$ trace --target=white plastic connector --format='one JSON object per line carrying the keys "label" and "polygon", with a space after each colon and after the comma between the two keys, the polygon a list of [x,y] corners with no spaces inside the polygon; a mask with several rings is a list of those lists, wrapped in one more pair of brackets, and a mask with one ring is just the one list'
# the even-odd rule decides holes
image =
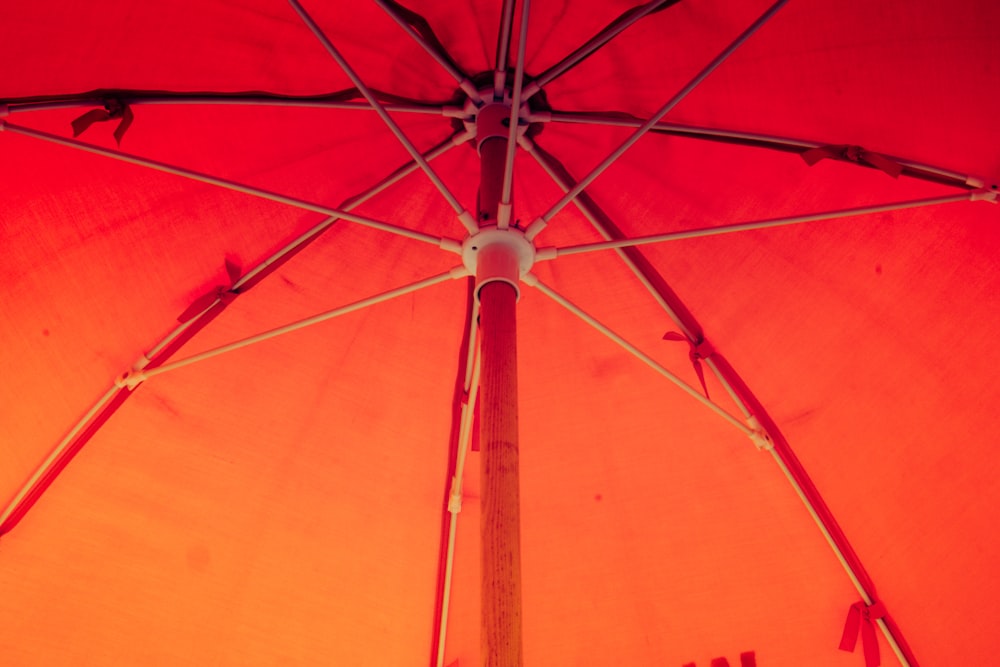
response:
{"label": "white plastic connector", "polygon": [[990,188],[992,189],[984,189],[975,191],[970,194],[970,201],[986,201],[992,203],[997,203],[998,197],[998,190]]}
{"label": "white plastic connector", "polygon": [[466,143],[475,138],[475,131],[472,129],[466,129],[464,132],[454,135],[451,139],[452,146],[457,147]]}
{"label": "white plastic connector", "polygon": [[456,118],[463,119],[467,118],[467,114],[464,108],[452,106],[444,106],[442,109],[442,116],[449,118]]}
{"label": "white plastic connector", "polygon": [[512,203],[500,203],[498,206],[497,225],[499,229],[506,229],[509,227],[512,216]]}
{"label": "white plastic connector", "polygon": [[546,227],[548,223],[540,217],[537,218],[529,225],[525,231],[525,235],[528,240],[531,241]]}
{"label": "white plastic connector", "polygon": [[773,441],[755,416],[752,415],[747,418],[746,422],[751,431],[749,437],[758,450],[767,451],[772,451],[774,447]]}
{"label": "white plastic connector", "polygon": [[556,259],[558,256],[558,248],[552,246],[536,249],[535,262],[543,261],[548,261]]}
{"label": "white plastic connector", "polygon": [[448,238],[442,238],[438,244],[440,249],[457,254],[462,254],[462,246],[458,241]]}
{"label": "white plastic connector", "polygon": [[985,187],[985,181],[982,179],[971,175],[966,178],[965,184],[973,188],[981,188]]}
{"label": "white plastic connector", "polygon": [[134,368],[115,378],[114,384],[120,388],[128,388],[129,390],[133,390],[147,378],[144,372],[141,368]]}
{"label": "white plastic connector", "polygon": [[478,226],[474,216],[467,210],[462,210],[458,215],[459,220],[467,230],[471,232],[479,227]]}
{"label": "white plastic connector", "polygon": [[530,123],[535,123],[537,122],[542,123],[551,122],[552,118],[552,114],[551,111],[532,111],[527,118]]}
{"label": "white plastic connector", "polygon": [[449,513],[455,515],[461,512],[462,506],[462,492],[461,485],[453,475],[451,483],[451,489],[449,494],[448,509]]}

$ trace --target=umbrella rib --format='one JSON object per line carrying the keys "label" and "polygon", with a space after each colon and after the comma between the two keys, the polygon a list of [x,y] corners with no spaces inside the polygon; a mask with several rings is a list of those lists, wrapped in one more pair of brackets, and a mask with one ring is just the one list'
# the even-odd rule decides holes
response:
{"label": "umbrella rib", "polygon": [[72,139],[29,128],[0,121],[0,130],[31,137],[67,147],[76,149],[197,181],[237,192],[338,218],[397,235],[435,245],[451,252],[460,253],[460,245],[458,240],[435,236],[304,200],[283,195],[244,184],[161,162],[96,146]]}
{"label": "umbrella rib", "polygon": [[545,86],[571,69],[596,52],[622,32],[648,15],[677,3],[680,0],[654,0],[643,5],[637,6],[624,13],[579,47],[557,63],[540,74],[525,90],[525,99],[529,99],[536,94]]}
{"label": "umbrella rib", "polygon": [[76,438],[99,412],[108,404],[121,389],[113,384],[101,397],[73,426],[66,435],[62,438],[8,503],[0,516],[0,535],[7,533],[12,526],[8,525],[9,520],[22,506],[33,490],[53,467]]}
{"label": "umbrella rib", "polygon": [[[794,459],[792,452],[784,452],[780,440],[777,446],[763,442],[764,447],[768,449],[811,516],[838,560],[866,604],[870,604],[872,599],[837,538],[833,534],[817,508],[817,503],[825,507],[820,496],[815,501],[802,485],[807,484],[813,489],[811,493],[819,495],[807,478],[802,484],[783,458],[786,454]],[[695,340],[701,338],[668,303],[635,262],[619,246],[614,249],[689,340]],[[764,437],[772,435],[762,428],[751,410],[711,355],[704,360],[746,420],[759,435]],[[562,165],[552,163],[553,158],[545,153],[529,139],[522,137],[520,141],[522,146],[565,192],[570,187],[557,168]],[[574,200],[575,205],[601,235],[608,239],[611,235],[600,221],[597,211],[593,210],[587,198],[582,197]],[[878,626],[903,665],[910,665],[895,635],[883,619],[878,619]],[[988,192],[979,198],[996,200],[996,192]],[[961,195],[953,200],[958,201],[969,199],[969,195]],[[860,567],[860,563],[854,555],[853,560]],[[845,540],[841,531],[837,528],[838,534]]]}
{"label": "umbrella rib", "polygon": [[[636,277],[689,340],[695,339],[694,333],[667,302],[633,260],[619,247],[615,251]],[[559,172],[559,168],[566,171],[561,162],[545,152],[530,139],[525,136],[520,138],[520,145],[532,157],[564,192],[571,190],[572,184]],[[580,196],[572,200],[574,204],[597,232],[607,240],[611,240],[612,236],[601,221],[599,209],[591,205],[587,196]],[[536,254],[536,261],[546,259]]]}
{"label": "umbrella rib", "polygon": [[977,200],[995,201],[997,194],[992,191],[977,191],[959,194],[817,213],[688,230],[638,237],[575,245],[558,248],[552,247],[539,249],[536,260],[554,259],[561,256],[572,255],[605,250],[654,244],[679,240],[719,235],[850,217],[883,212]]}
{"label": "umbrella rib", "polygon": [[453,64],[450,58],[438,51],[422,36],[393,8],[388,0],[375,0],[376,4],[387,14],[436,62],[454,79],[459,86],[471,99],[477,103],[481,102],[480,94],[471,80]]}
{"label": "umbrella rib", "polygon": [[516,0],[504,0],[503,9],[499,28],[494,71],[494,101],[502,101],[504,88],[506,84],[507,69],[509,65],[509,51]]}
{"label": "umbrella rib", "polygon": [[[754,441],[758,446],[769,450],[773,458],[799,497],[866,605],[871,605],[874,599],[845,555],[838,541],[832,534],[825,520],[820,516],[813,498],[807,493],[778,450],[768,438],[766,442],[760,442],[767,434],[740,399],[735,401],[748,420],[749,428],[715,403],[710,401],[631,344],[540,281],[534,274],[528,274],[524,279],[525,284],[535,287],[654,369],[669,379],[694,398],[711,409]],[[908,667],[911,663],[907,659],[896,637],[884,619],[878,619],[878,626],[902,664]],[[724,381],[730,394],[736,399],[734,390]],[[713,370],[718,373],[713,364]]]}
{"label": "umbrella rib", "polygon": [[448,538],[444,577],[442,584],[442,603],[436,649],[436,667],[443,667],[444,663],[453,572],[458,517],[462,507],[464,471],[473,433],[476,400],[478,396],[481,362],[476,341],[476,334],[478,327],[478,299],[473,299],[473,307],[470,320],[469,349],[466,361],[463,385],[464,400],[461,409],[459,426],[458,449],[455,473],[450,482],[449,497],[447,509],[449,516]]}
{"label": "umbrella rib", "polygon": [[[419,168],[415,161],[411,160],[365,191],[344,201],[339,208],[346,211],[350,211],[399,182],[407,176],[415,172]],[[282,259],[286,254],[308,238],[318,233],[338,220],[338,216],[331,216],[311,229],[290,242],[283,248],[250,271],[234,284],[233,289],[238,289],[276,261]],[[425,159],[429,161],[441,156],[453,148],[464,144],[473,137],[474,133],[464,131],[454,135],[432,148],[424,154]]]}
{"label": "umbrella rib", "polygon": [[507,141],[500,201],[498,205],[498,228],[505,229],[509,227],[509,223],[512,216],[512,196],[514,161],[517,147],[517,138],[520,121],[520,110],[523,89],[526,47],[530,9],[530,0],[523,0],[517,59],[509,120],[509,132]]}
{"label": "umbrella rib", "polygon": [[[615,252],[653,298],[667,314],[688,340],[694,342],[701,338],[701,334],[696,332],[667,300],[658,288],[654,286],[650,278],[629,254],[622,248],[614,248]],[[562,163],[539,147],[531,140],[526,137],[521,137],[521,145],[538,163],[564,192],[569,190],[571,186],[560,170],[569,174]],[[600,209],[590,203],[589,197],[585,195],[575,198],[573,203],[599,234],[607,240],[612,240],[612,234],[601,220]],[[711,358],[703,359],[719,380],[735,405],[741,409],[745,419],[751,416],[729,382],[725,381]]]}
{"label": "umbrella rib", "polygon": [[464,266],[457,266],[452,269],[418,281],[373,295],[301,320],[242,339],[181,359],[146,370],[136,368],[116,381],[120,386],[134,387],[146,379],[261,342],[348,314],[449,280],[462,278],[470,275]]}
{"label": "umbrella rib", "polygon": [[[358,110],[371,111],[372,107],[366,102],[361,102],[304,97],[299,98],[274,95],[182,94],[158,95],[125,90],[120,91],[110,90],[103,95],[103,99],[112,98],[130,106],[189,105],[270,106],[294,108],[323,108],[343,110]],[[15,101],[8,103],[7,110],[9,114],[40,111],[92,107],[100,107],[104,102],[89,95],[74,99],[58,99],[19,103]],[[391,102],[383,105],[386,111],[447,116],[450,108],[444,105],[425,105],[413,103]]]}
{"label": "umbrella rib", "polygon": [[587,175],[582,179],[544,214],[531,224],[527,232],[529,239],[537,235],[559,211],[575,198],[596,178],[607,169],[633,145],[648,132],[670,111],[766,23],[786,4],[788,0],[778,0],[722,51],[677,93],[652,117],[645,122],[624,142]]}
{"label": "umbrella rib", "polygon": [[717,404],[707,398],[697,390],[631,343],[540,280],[530,272],[522,279],[524,283],[535,288],[582,320],[654,370],[668,379],[697,401],[707,407],[746,436],[750,437],[756,435],[756,432]]}
{"label": "umbrella rib", "polygon": [[[114,397],[120,389],[116,383],[90,409],[79,421],[75,423],[31,476],[21,487],[0,516],[0,534],[9,531],[8,521],[14,514],[25,511],[23,506],[32,491],[45,476],[53,469],[89,423]],[[255,278],[269,268],[283,261],[303,247],[308,241],[317,236],[336,221],[337,217],[330,217],[292,241],[263,261],[237,281],[232,287],[233,291],[248,287]],[[217,299],[202,312],[175,328],[141,357],[133,366],[133,370],[142,370],[182,335],[197,324],[205,315],[220,303],[222,299]],[[371,188],[351,198],[344,203],[343,208],[349,209],[366,201],[417,169],[412,161],[398,169]],[[432,149],[425,155],[429,161],[470,139],[472,135],[466,132],[457,134]]]}
{"label": "umbrella rib", "polygon": [[[754,147],[799,154],[811,149],[829,145],[829,143],[730,129],[687,125],[660,121],[654,125],[651,132],[706,141],[733,143]],[[530,112],[527,120],[531,123],[554,123],[625,127],[640,127],[645,120],[625,114],[612,112],[597,113],[548,112]],[[883,154],[886,158],[904,167],[904,175],[966,188],[982,188],[985,184],[985,179],[944,168],[890,155]],[[859,162],[854,162],[860,166],[869,166]]]}
{"label": "umbrella rib", "polygon": [[[753,414],[754,410],[738,393],[726,372],[711,358],[705,358],[706,362],[717,378],[730,394],[749,423],[767,436],[768,446],[765,447],[805,507],[865,604],[869,606],[875,601],[874,585],[822,497],[788,444],[775,425],[773,434]],[[914,664],[908,648],[904,648],[896,634],[884,618],[877,618],[876,623],[903,667],[909,667]],[[758,401],[758,410],[762,418],[771,420]],[[726,363],[729,371],[742,384],[734,369]],[[751,401],[757,401],[744,384],[744,390],[748,392]]]}
{"label": "umbrella rib", "polygon": [[299,16],[358,89],[390,130],[420,167],[452,208],[463,225],[471,235],[479,231],[474,216],[458,201],[447,186],[420,153],[374,95],[372,91],[349,65],[334,45],[297,0],[288,0]]}

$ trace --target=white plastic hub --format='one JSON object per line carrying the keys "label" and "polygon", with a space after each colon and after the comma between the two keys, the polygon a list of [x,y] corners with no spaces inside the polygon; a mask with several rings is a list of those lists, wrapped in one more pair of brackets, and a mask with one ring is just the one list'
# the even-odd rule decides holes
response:
{"label": "white plastic hub", "polygon": [[[466,100],[463,109],[464,119],[463,123],[467,131],[474,133],[477,138],[477,143],[490,136],[509,136],[509,123],[511,103],[511,91],[505,88],[503,101],[493,102],[494,97],[493,88],[487,88],[479,91],[481,99],[487,102],[478,105],[470,98]],[[520,138],[526,133],[528,125],[526,121],[529,116],[530,111],[527,100],[520,103],[518,128],[516,138]],[[489,118],[480,118],[480,114]],[[486,123],[478,122],[485,119]]]}
{"label": "white plastic hub", "polygon": [[463,265],[476,277],[476,293],[477,297],[482,286],[490,282],[498,281],[505,282],[513,286],[519,297],[520,293],[519,284],[521,278],[529,272],[535,262],[535,248],[521,230],[515,228],[501,229],[494,227],[485,227],[476,234],[465,239],[462,248]]}

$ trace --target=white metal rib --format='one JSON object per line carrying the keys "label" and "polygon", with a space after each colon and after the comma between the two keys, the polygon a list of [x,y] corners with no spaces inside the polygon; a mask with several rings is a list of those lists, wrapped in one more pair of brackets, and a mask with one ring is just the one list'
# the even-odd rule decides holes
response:
{"label": "white metal rib", "polygon": [[606,250],[668,242],[678,240],[711,236],[798,224],[836,219],[861,215],[968,201],[977,201],[975,191],[959,194],[832,211],[758,221],[672,232],[661,234],[569,246],[562,248],[541,248],[537,259],[553,259],[557,257]]}
{"label": "white metal rib", "polygon": [[509,121],[509,130],[504,167],[501,196],[498,214],[498,228],[504,229],[508,228],[512,212],[512,196],[514,161],[517,147],[517,138],[520,121],[520,108],[522,97],[530,5],[530,0],[523,0],[516,69],[511,102],[511,111]]}
{"label": "white metal rib", "polygon": [[[334,216],[330,216],[287,243],[280,249],[248,271],[232,286],[232,290],[238,290],[265,269],[284,257],[302,242],[329,227],[339,219]],[[341,208],[348,211],[375,196],[417,169],[416,163],[410,161],[369,189],[345,201]],[[198,318],[195,317],[177,327],[155,346],[145,353],[143,366],[189,327]],[[472,137],[471,133],[465,132],[456,135],[428,151],[425,156],[428,160],[436,158],[454,147],[462,144]],[[205,312],[219,303],[221,299],[216,299],[201,312]]]}
{"label": "white metal rib", "polygon": [[474,216],[465,209],[438,175],[423,158],[420,153],[398,125],[387,112],[371,91],[347,62],[329,39],[297,0],[287,0],[296,12],[369,103],[386,125],[424,172],[452,208],[463,225],[470,234],[476,233],[478,229]]}
{"label": "white metal rib", "polygon": [[665,377],[697,401],[710,409],[746,436],[750,436],[753,432],[747,425],[707,398],[694,388],[643,352],[637,347],[574,304],[554,290],[543,283],[533,274],[529,273],[522,280],[525,284],[534,287],[614,342],[658,373]]}
{"label": "white metal rib", "polygon": [[49,142],[122,161],[249,195],[306,210],[339,218],[365,226],[434,245],[460,254],[460,244],[457,240],[434,236],[326,206],[283,195],[233,181],[156,161],[91,145],[77,140],[63,137],[13,124],[6,123],[0,126],[5,131],[44,140]]}
{"label": "white metal rib", "polygon": [[316,324],[380,303],[450,280],[468,276],[468,270],[463,266],[459,266],[449,271],[368,297],[310,317],[194,355],[147,370],[136,373],[136,380],[144,380],[201,361]]}
{"label": "white metal rib", "polygon": [[[649,293],[664,310],[675,324],[690,341],[694,338],[694,334],[678,316],[641,271],[635,263],[631,261],[622,249],[615,249],[615,251]],[[533,141],[523,136],[520,140],[520,145],[528,152],[561,189],[565,192],[570,191],[570,186],[545,158],[538,151]],[[607,240],[612,240],[610,235],[586,202],[577,197],[572,201],[577,208],[591,224],[594,229]]]}
{"label": "white metal rib", "polygon": [[480,356],[474,352],[477,348],[476,339],[478,305],[473,313],[470,343],[471,362],[468,367],[467,382],[465,386],[466,400],[462,407],[456,469],[449,495],[449,534],[443,587],[441,622],[436,653],[437,657],[436,667],[443,667],[444,662],[453,573],[456,533],[461,502],[465,463],[472,438],[474,422],[474,407],[478,396],[480,369]]}
{"label": "white metal rib", "polygon": [[475,85],[461,72],[456,69],[448,60],[444,58],[395,11],[383,0],[375,0],[376,4],[387,14],[433,59],[453,78],[463,91],[474,101],[478,103],[481,99]]}
{"label": "white metal rib", "polygon": [[[120,388],[114,384],[64,436],[21,487],[0,515],[0,526],[4,523],[38,481],[93,418],[111,399]],[[241,278],[232,288],[237,289],[268,266],[279,260],[305,239],[318,233],[336,221],[336,217],[330,217],[287,244]],[[417,166],[411,161],[368,190],[348,200],[343,207],[352,208],[367,200],[415,170]],[[176,327],[139,359],[133,367],[139,371],[196,321],[196,317]],[[471,133],[461,133],[442,143],[427,153],[427,159],[433,159],[455,146],[460,145],[471,138]],[[218,298],[205,311],[219,303]],[[474,309],[478,307],[478,302],[474,301]],[[466,378],[466,388],[470,380]]]}
{"label": "white metal rib", "polygon": [[[349,199],[340,206],[342,210],[350,211],[390,187],[418,169],[418,165],[413,160],[398,169],[378,183],[364,192]],[[306,239],[336,222],[338,217],[331,216],[288,243],[280,250],[243,276],[233,287],[237,289],[276,261],[281,259],[288,252]],[[455,135],[436,146],[423,155],[429,161],[442,155],[451,149],[468,141],[474,136],[472,132],[465,132]]]}
{"label": "white metal rib", "polygon": [[502,101],[506,82],[506,72],[509,62],[509,48],[512,29],[515,0],[504,0],[503,8],[498,37],[498,46],[494,71],[494,101],[498,102]]}
{"label": "white metal rib", "polygon": [[5,524],[9,518],[35,486],[55,463],[80,432],[87,426],[100,410],[104,408],[119,391],[119,387],[112,385],[71,429],[64,436],[21,487],[7,505],[0,516],[0,525]]}
{"label": "white metal rib", "polygon": [[[872,605],[873,599],[858,578],[808,498],[778,453],[772,448],[771,453],[772,457],[795,491],[811,516],[862,599],[865,605]],[[910,667],[910,663],[906,659],[897,641],[889,629],[884,620],[880,618],[877,623],[884,636],[903,667]]]}
{"label": "white metal rib", "polygon": [[[243,97],[153,96],[136,98],[126,95],[110,95],[131,107],[144,106],[189,106],[193,105],[204,106],[212,105],[227,106],[265,106],[295,108],[322,108],[327,109],[372,111],[372,106],[365,102],[299,99],[283,99],[264,96],[258,97],[249,96]],[[89,107],[101,109],[101,103],[94,100],[63,100],[59,101],[13,104],[8,109],[9,114],[39,111]],[[382,106],[388,111],[443,116],[447,107],[399,103],[389,103]]]}
{"label": "white metal rib", "polygon": [[561,210],[633,145],[730,56],[734,52],[781,9],[788,0],[778,0],[720,53],[687,84],[676,94],[651,118],[645,122],[620,146],[616,149],[545,213],[539,219],[546,224]]}
{"label": "white metal rib", "polygon": [[541,74],[525,91],[525,99],[529,99],[536,94],[546,85],[594,53],[626,29],[665,4],[671,0],[658,0],[652,2],[648,2],[645,6],[620,24],[609,30],[605,29],[590,39],[567,56],[556,65]]}

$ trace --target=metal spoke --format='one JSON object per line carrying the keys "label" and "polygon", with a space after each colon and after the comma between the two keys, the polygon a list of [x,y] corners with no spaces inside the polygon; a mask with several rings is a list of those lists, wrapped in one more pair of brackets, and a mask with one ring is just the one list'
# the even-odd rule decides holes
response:
{"label": "metal spoke", "polygon": [[458,519],[462,506],[464,470],[473,435],[476,402],[478,397],[480,372],[481,366],[476,336],[478,329],[478,299],[473,299],[468,336],[469,348],[466,360],[463,386],[464,400],[462,404],[459,425],[458,449],[454,476],[451,478],[447,510],[449,515],[448,537],[443,584],[440,623],[436,648],[436,667],[443,667],[444,663],[448,620],[450,606],[454,559]]}
{"label": "metal spoke", "polygon": [[550,220],[633,145],[717,68],[751,36],[765,24],[786,4],[788,0],[778,0],[749,27],[718,55],[660,109],[653,117],[648,120],[620,146],[606,158],[561,199],[531,225],[527,233],[528,237],[532,238],[544,228]]}
{"label": "metal spoke", "polygon": [[523,0],[517,62],[511,104],[511,110],[509,122],[509,132],[506,150],[501,197],[498,209],[498,227],[504,229],[508,227],[512,214],[512,199],[513,175],[515,152],[517,148],[517,138],[520,121],[520,109],[524,76],[526,47],[530,6],[530,0]]}
{"label": "metal spoke", "polygon": [[991,191],[979,191],[968,193],[832,211],[758,221],[672,232],[662,234],[569,246],[561,248],[543,248],[539,250],[537,260],[552,259],[557,257],[611,249],[630,247],[739,232],[842,218],[898,210],[953,203],[963,201],[996,200],[996,193]]}
{"label": "metal spoke", "polygon": [[283,326],[176,361],[164,364],[148,370],[136,369],[118,380],[119,385],[133,387],[147,379],[183,367],[295,331],[380,303],[450,280],[462,278],[469,275],[465,266],[458,266],[450,270],[425,279],[366,298],[287,325]]}
{"label": "metal spoke", "polygon": [[420,46],[452,77],[463,91],[473,100],[478,103],[481,99],[479,92],[469,78],[455,67],[449,58],[445,57],[429,43],[385,0],[374,0],[378,5]]}
{"label": "metal spoke", "polygon": [[745,424],[718,405],[707,398],[694,388],[646,354],[634,345],[587,313],[554,290],[543,283],[533,274],[529,273],[523,279],[524,283],[535,288],[594,328],[654,370],[668,379],[697,401],[707,407],[748,437],[754,435],[754,431]]}
{"label": "metal spoke", "polygon": [[477,233],[478,229],[474,216],[465,209],[423,157],[402,130],[355,72],[328,38],[297,0],[287,0],[328,52],[366,99],[383,121],[425,173],[452,208],[467,231],[471,234]]}
{"label": "metal spoke", "polygon": [[233,191],[342,219],[365,226],[434,245],[453,252],[460,253],[462,248],[457,240],[431,235],[311,202],[275,193],[259,188],[156,161],[95,146],[76,140],[12,124],[0,124],[0,130],[31,137],[72,148],[209,184]]}
{"label": "metal spoke", "polygon": [[[418,165],[411,160],[365,191],[343,202],[339,208],[346,211],[350,211],[403,179],[418,170]],[[276,261],[280,261],[284,256],[309,238],[314,236],[331,225],[339,219],[335,216],[331,216],[287,244],[280,250],[253,269],[247,272],[232,288],[238,289]],[[424,158],[429,161],[439,157],[453,148],[462,145],[473,138],[473,132],[463,132],[454,135],[424,153]]]}
{"label": "metal spoke", "polygon": [[498,35],[498,39],[494,70],[494,101],[502,101],[503,93],[506,83],[506,73],[509,63],[509,50],[515,4],[515,0],[504,0],[502,15]]}
{"label": "metal spoke", "polygon": [[[690,341],[694,338],[693,332],[667,302],[647,276],[623,249],[614,250],[643,286],[664,310]],[[520,144],[548,174],[564,193],[572,188],[572,183],[564,177],[560,170],[566,171],[560,162],[538,147],[528,137],[521,137]],[[611,240],[612,236],[602,219],[606,217],[587,195],[576,197],[573,203],[599,234],[607,240]]]}
{"label": "metal spoke", "polygon": [[525,99],[529,99],[536,94],[546,85],[568,71],[604,46],[620,33],[646,16],[669,5],[676,4],[680,0],[656,0],[635,8],[624,14],[607,26],[597,34],[549,69],[540,74],[538,78],[525,89]]}
{"label": "metal spoke", "polygon": [[[273,96],[187,95],[132,95],[126,91],[121,95],[108,95],[112,98],[130,106],[198,105],[239,106],[265,106],[295,108],[317,108],[372,111],[372,106],[366,102],[315,98],[301,98]],[[9,114],[51,110],[94,107],[99,108],[103,102],[92,99],[71,99],[18,103],[12,103],[6,108]],[[428,105],[400,102],[382,104],[387,111],[444,116],[447,108],[443,105]]]}
{"label": "metal spoke", "polygon": [[[111,386],[80,420],[76,422],[14,496],[0,515],[0,527],[5,526],[13,515],[21,511],[24,503],[38,483],[47,476],[59,460],[98,413],[108,405],[121,389],[116,383]],[[337,217],[330,217],[287,244],[246,274],[232,286],[234,290],[246,285],[259,274],[296,251],[306,241],[318,235],[336,221]],[[176,327],[133,364],[132,370],[141,370],[149,364],[175,340],[198,322],[200,316],[196,316]],[[371,188],[345,202],[343,208],[350,209],[374,196],[416,169],[416,165],[412,162],[401,167]],[[427,159],[433,159],[454,146],[460,145],[471,138],[472,134],[462,133],[440,144],[426,154]],[[219,303],[218,299],[204,309],[209,310]]]}
{"label": "metal spoke", "polygon": [[121,390],[116,386],[112,385],[98,400],[73,426],[70,430],[57,444],[8,503],[0,515],[0,534],[6,533],[9,528],[8,521],[15,524],[17,520],[11,521],[11,517],[26,510],[22,508],[35,487],[46,477],[67,449],[90,422],[115,396]]}

